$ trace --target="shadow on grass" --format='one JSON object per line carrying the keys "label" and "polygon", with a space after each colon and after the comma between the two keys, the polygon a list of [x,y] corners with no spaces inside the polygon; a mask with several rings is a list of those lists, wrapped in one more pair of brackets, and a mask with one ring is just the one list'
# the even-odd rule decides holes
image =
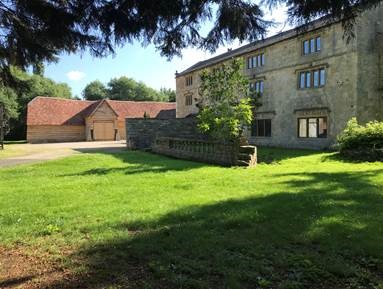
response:
{"label": "shadow on grass", "polygon": [[273,163],[277,163],[283,160],[313,155],[321,154],[323,153],[322,151],[310,150],[296,149],[274,148],[262,147],[258,147],[257,152],[258,150],[258,163],[266,163],[268,164]]}
{"label": "shadow on grass", "polygon": [[161,173],[169,171],[183,171],[208,166],[208,164],[198,163],[190,161],[179,160],[151,153],[138,151],[128,151],[124,152],[118,151],[113,152],[96,149],[91,151],[87,150],[84,152],[100,153],[110,155],[122,161],[126,165],[117,167],[108,167],[96,168],[74,174],[64,175],[65,176],[76,176],[99,175],[106,175],[116,173],[122,173],[128,175],[147,173]]}
{"label": "shadow on grass", "polygon": [[190,206],[170,213],[151,222],[139,223],[130,222],[116,224],[113,229],[126,237],[89,245],[69,258],[79,261],[86,269],[86,274],[73,276],[73,279],[49,284],[47,288],[218,288],[373,288],[383,281],[383,197],[380,186],[371,183],[371,177],[383,173],[383,169],[362,173],[299,173],[289,175],[291,180],[286,185],[297,193],[283,193],[244,199],[234,199],[203,206]]}

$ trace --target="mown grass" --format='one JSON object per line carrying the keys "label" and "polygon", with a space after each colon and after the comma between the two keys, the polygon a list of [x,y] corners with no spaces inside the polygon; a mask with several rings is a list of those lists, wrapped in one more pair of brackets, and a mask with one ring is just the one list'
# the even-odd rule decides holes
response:
{"label": "mown grass", "polygon": [[4,149],[0,149],[0,159],[8,158],[9,157],[13,157],[21,155],[29,153],[28,152],[27,146],[21,145],[26,143],[26,141],[5,141],[4,144]]}
{"label": "mown grass", "polygon": [[334,153],[273,149],[261,149],[259,153],[260,164],[253,169],[225,168],[172,159],[141,152],[128,152],[113,154],[86,154],[46,163],[0,170],[0,246],[36,247],[51,252],[65,266],[81,277],[81,284],[68,280],[52,284],[52,288],[112,288],[127,287],[140,288],[383,288],[383,163],[351,163],[340,160]]}

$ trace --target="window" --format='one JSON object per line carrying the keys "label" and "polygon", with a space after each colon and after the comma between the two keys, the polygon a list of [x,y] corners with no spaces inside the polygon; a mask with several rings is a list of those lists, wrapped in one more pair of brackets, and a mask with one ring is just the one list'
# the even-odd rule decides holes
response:
{"label": "window", "polygon": [[247,58],[247,67],[248,69],[252,69],[258,67],[264,66],[265,64],[265,55],[263,54],[260,54],[250,57]]}
{"label": "window", "polygon": [[327,136],[327,118],[323,117],[319,117],[321,118],[299,118],[298,121],[298,137],[301,138],[326,138]]}
{"label": "window", "polygon": [[271,119],[256,119],[258,120],[254,120],[252,127],[252,133],[251,131],[252,136],[259,137],[271,137]]}
{"label": "window", "polygon": [[255,82],[251,83],[250,84],[250,89],[253,90],[257,93],[261,94],[262,95],[264,91],[264,81],[262,80],[258,81]]}
{"label": "window", "polygon": [[191,76],[187,76],[186,79],[186,86],[191,86],[193,83],[193,77]]}
{"label": "window", "polygon": [[192,94],[186,94],[185,97],[185,105],[188,106],[192,105],[193,100],[192,98]]}
{"label": "window", "polygon": [[321,37],[315,37],[317,38],[313,38],[303,41],[303,54],[306,55],[319,52],[320,50],[321,52]]}
{"label": "window", "polygon": [[301,89],[310,88],[312,87],[317,88],[325,86],[326,82],[326,73],[324,68],[313,70],[308,71],[304,71],[299,73],[299,81],[298,81],[300,90]]}

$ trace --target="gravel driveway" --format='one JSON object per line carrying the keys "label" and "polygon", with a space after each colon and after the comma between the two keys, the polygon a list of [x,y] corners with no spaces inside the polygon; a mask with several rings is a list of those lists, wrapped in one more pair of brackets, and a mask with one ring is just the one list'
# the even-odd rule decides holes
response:
{"label": "gravel driveway", "polygon": [[[11,146],[17,146],[16,149],[19,149],[24,153],[21,155],[0,159],[0,168],[13,166],[21,164],[37,163],[61,158],[76,154],[96,151],[117,152],[122,151],[126,149],[126,145],[125,141],[119,141],[117,142],[109,141],[103,142],[85,142],[63,143],[37,144],[16,144]],[[8,149],[6,145],[4,149]]]}

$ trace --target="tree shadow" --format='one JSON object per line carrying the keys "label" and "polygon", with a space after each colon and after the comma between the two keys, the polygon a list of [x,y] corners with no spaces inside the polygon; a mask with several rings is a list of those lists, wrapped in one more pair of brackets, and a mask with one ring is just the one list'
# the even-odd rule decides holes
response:
{"label": "tree shadow", "polygon": [[364,158],[366,159],[361,158],[357,158],[349,156],[344,156],[338,152],[336,153],[335,153],[323,156],[322,159],[324,161],[336,161],[344,163],[364,163],[375,162],[379,162],[379,160]]}
{"label": "tree shadow", "polygon": [[169,171],[184,171],[209,166],[208,164],[197,163],[195,162],[175,159],[147,152],[136,151],[116,152],[112,152],[96,150],[93,150],[89,152],[113,156],[113,157],[122,161],[123,165],[116,167],[108,167],[96,168],[72,174],[61,175],[64,176],[77,176],[100,175],[106,175],[114,173],[122,173],[128,175],[147,173],[161,173]]}
{"label": "tree shadow", "polygon": [[257,150],[258,163],[265,163],[267,164],[278,163],[281,161],[296,158],[308,156],[313,155],[323,154],[323,151],[314,150],[292,149],[278,148],[262,147],[258,147]]}
{"label": "tree shadow", "polygon": [[270,195],[241,199],[233,199],[203,206],[195,205],[182,208],[155,220],[143,222],[128,222],[115,224],[114,228],[122,237],[86,246],[71,256],[71,260],[78,260],[86,269],[85,274],[75,276],[72,280],[49,283],[46,288],[121,288],[177,288],[356,288],[372,288],[383,281],[383,197],[380,186],[370,179],[383,173],[382,169],[368,172],[347,173],[301,173],[289,174],[291,181],[286,184],[290,191]]}

